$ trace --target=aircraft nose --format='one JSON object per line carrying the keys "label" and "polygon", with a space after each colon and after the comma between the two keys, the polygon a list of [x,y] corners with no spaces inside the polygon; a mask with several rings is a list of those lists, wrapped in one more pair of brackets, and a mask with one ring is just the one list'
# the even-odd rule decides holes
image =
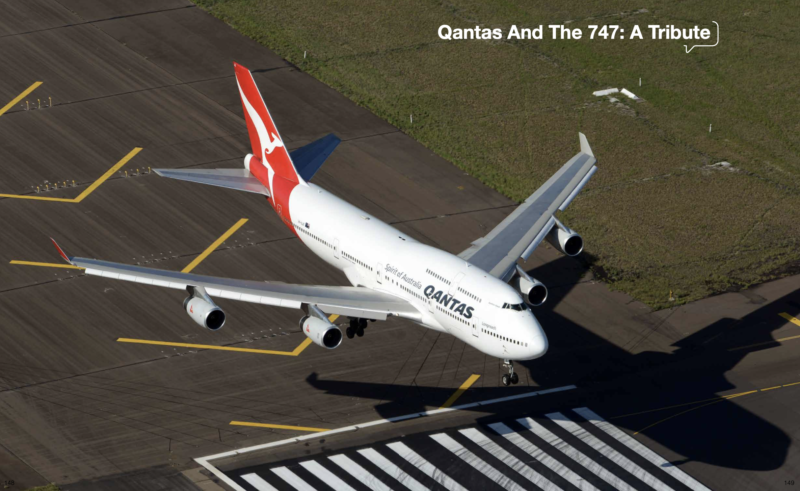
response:
{"label": "aircraft nose", "polygon": [[534,359],[543,356],[547,351],[549,346],[547,337],[536,319],[533,318],[534,327],[532,336],[528,343],[529,359]]}

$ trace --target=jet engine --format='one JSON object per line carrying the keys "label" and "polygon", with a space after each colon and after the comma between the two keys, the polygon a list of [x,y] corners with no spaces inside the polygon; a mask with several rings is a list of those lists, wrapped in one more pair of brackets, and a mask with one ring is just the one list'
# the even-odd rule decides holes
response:
{"label": "jet engine", "polygon": [[520,274],[515,275],[510,284],[523,294],[526,302],[531,305],[537,307],[542,305],[546,301],[548,294],[548,289],[543,283],[536,279],[529,276],[522,271]]}
{"label": "jet engine", "polygon": [[561,223],[558,219],[555,219],[555,225],[547,235],[546,239],[551,245],[564,254],[571,257],[576,256],[582,252],[584,244],[581,236]]}
{"label": "jet engine", "polygon": [[189,287],[190,295],[184,301],[184,308],[191,318],[199,325],[207,329],[214,331],[218,330],[224,325],[226,318],[225,313],[216,305],[202,288]]}
{"label": "jet engine", "polygon": [[300,323],[301,328],[306,336],[318,345],[328,349],[333,349],[337,347],[341,344],[343,337],[342,333],[338,327],[326,319],[324,320],[314,316],[308,315],[301,318]]}

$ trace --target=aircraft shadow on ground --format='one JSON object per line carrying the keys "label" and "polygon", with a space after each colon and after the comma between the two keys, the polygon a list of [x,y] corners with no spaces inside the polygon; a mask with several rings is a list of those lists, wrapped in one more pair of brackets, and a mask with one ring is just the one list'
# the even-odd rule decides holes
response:
{"label": "aircraft shadow on ground", "polygon": [[[703,400],[714,404],[655,426],[643,434],[685,458],[676,462],[696,461],[727,468],[764,471],[776,469],[784,465],[792,439],[777,426],[744,408],[734,399],[715,399],[716,395],[736,388],[725,377],[748,353],[776,346],[771,333],[786,323],[778,314],[786,310],[786,303],[800,300],[800,293],[795,292],[763,306],[740,320],[722,319],[673,344],[673,353],[646,351],[633,354],[556,313],[554,309],[586,272],[586,266],[575,260],[564,257],[533,270],[532,275],[545,282],[558,278],[560,284],[551,287],[548,302],[534,311],[550,338],[550,352],[541,359],[517,363],[518,370],[529,370],[532,378],[542,389],[574,384],[581,389],[570,394],[569,407],[612,407],[618,414],[606,414],[614,425],[636,432],[657,421],[701,405],[688,405],[638,416],[614,418],[614,416]],[[428,410],[439,406],[453,394],[453,388],[368,383],[320,379],[315,372],[306,379],[309,385],[326,393],[381,401],[375,408],[381,417],[387,418]],[[520,386],[471,388],[468,401],[494,399],[530,392],[532,387]],[[759,346],[731,351],[725,342],[709,342],[724,332],[728,334],[745,325],[747,329],[747,344],[768,343]],[[555,410],[550,404],[551,396],[526,399],[527,411],[534,415]],[[506,405],[498,404],[474,409],[489,415],[480,419],[496,418]],[[613,401],[627,401],[617,405]]]}

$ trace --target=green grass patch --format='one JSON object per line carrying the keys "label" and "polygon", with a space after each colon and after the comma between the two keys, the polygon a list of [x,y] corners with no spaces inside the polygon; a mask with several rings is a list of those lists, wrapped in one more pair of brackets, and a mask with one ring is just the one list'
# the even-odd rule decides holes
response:
{"label": "green grass patch", "polygon": [[[599,172],[562,218],[585,236],[587,255],[607,282],[656,308],[667,307],[670,290],[681,303],[790,274],[798,265],[798,188],[800,184],[800,100],[795,58],[800,39],[800,11],[790,2],[774,2],[767,7],[753,0],[717,4],[665,0],[556,2],[453,0],[444,3],[427,0],[376,1],[198,0],[200,6],[394,125],[440,155],[510,198],[522,201],[578,150],[577,131],[586,133],[599,160]],[[437,35],[438,25],[500,27],[563,23],[586,29],[589,24],[619,24],[629,32],[633,25],[711,25],[711,19],[721,23],[721,45],[686,54],[680,41],[441,41]],[[592,96],[592,91],[607,87],[626,87],[645,99],[641,104],[621,98],[617,104]],[[732,163],[736,171],[719,170],[708,165],[724,160]]]}

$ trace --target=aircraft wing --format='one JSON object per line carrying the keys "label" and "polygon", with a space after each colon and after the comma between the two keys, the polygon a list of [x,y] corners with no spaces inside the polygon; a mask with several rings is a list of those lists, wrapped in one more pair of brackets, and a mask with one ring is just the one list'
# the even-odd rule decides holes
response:
{"label": "aircraft wing", "polygon": [[269,190],[254,176],[245,168],[239,169],[153,169],[159,176],[216,186],[270,196]]}
{"label": "aircraft wing", "polygon": [[526,260],[555,224],[554,213],[558,210],[564,210],[591,177],[596,170],[596,160],[585,136],[579,133],[581,151],[571,159],[544,184],[488,234],[474,241],[470,247],[459,254],[459,257],[499,278],[504,278],[521,256]]}
{"label": "aircraft wing", "polygon": [[395,296],[360,287],[298,285],[279,282],[265,282],[241,280],[205,276],[76,257],[68,257],[53,240],[62,257],[71,264],[85,269],[85,274],[185,291],[188,286],[203,287],[209,296],[266,305],[300,309],[302,304],[316,305],[327,314],[331,314],[379,320],[384,320],[389,316],[397,316],[417,320],[421,318],[420,312],[409,303]]}

